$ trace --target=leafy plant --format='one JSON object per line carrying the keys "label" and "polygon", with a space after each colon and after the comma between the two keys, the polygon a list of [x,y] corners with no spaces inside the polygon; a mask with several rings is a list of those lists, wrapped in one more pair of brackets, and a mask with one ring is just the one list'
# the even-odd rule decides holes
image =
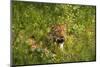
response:
{"label": "leafy plant", "polygon": [[[13,59],[13,64],[20,65],[33,64],[37,64],[56,63],[68,62],[87,61],[95,61],[96,59],[96,54],[95,49],[96,51],[95,44],[95,23],[96,25],[95,18],[95,6],[76,5],[66,4],[45,3],[38,3],[28,2],[16,1],[12,1],[12,21],[11,25],[12,37],[12,49]],[[55,46],[51,46],[49,45],[54,45],[54,43],[50,43],[50,41],[47,41],[46,37],[50,28],[50,26],[54,24],[58,24],[59,23],[66,23],[68,27],[67,28],[67,37],[66,41],[64,45],[64,52],[63,52],[57,48],[52,48]],[[30,35],[34,35],[38,45],[39,46],[41,47],[35,48],[34,52],[33,50],[32,52],[30,46],[27,42],[27,38],[28,39]],[[52,50],[55,50],[55,53],[52,52]]]}

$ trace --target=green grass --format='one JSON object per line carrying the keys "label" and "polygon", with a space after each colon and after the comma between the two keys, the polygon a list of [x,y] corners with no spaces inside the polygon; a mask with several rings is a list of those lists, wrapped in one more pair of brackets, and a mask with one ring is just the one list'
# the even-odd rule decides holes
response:
{"label": "green grass", "polygon": [[[12,4],[12,21],[11,25],[12,37],[12,43],[11,47],[12,47],[13,60],[13,64],[19,65],[34,64],[39,64],[54,63],[71,62],[89,61],[95,61],[96,59],[96,53],[95,36],[95,26],[96,22],[95,15],[96,10],[95,12],[96,7],[94,6],[75,5],[65,4],[59,4],[45,3],[41,3],[23,2],[13,1]],[[54,55],[51,50],[52,50],[53,46],[49,46],[53,44],[54,43],[51,43],[47,42],[46,36],[47,36],[51,25],[57,24],[60,23],[66,23],[68,27],[67,28],[67,39],[64,45],[64,53],[59,50],[56,47],[56,52],[55,56],[52,55]],[[32,35],[34,35],[38,45],[41,46],[34,51],[32,53],[30,50],[28,42],[27,44],[27,39]],[[46,47],[49,48],[47,53],[45,49]]]}

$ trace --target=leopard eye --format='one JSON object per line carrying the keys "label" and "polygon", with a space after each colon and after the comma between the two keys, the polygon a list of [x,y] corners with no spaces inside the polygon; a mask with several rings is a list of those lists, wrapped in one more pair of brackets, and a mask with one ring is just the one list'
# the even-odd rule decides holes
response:
{"label": "leopard eye", "polygon": [[53,30],[56,32],[58,32],[58,29]]}

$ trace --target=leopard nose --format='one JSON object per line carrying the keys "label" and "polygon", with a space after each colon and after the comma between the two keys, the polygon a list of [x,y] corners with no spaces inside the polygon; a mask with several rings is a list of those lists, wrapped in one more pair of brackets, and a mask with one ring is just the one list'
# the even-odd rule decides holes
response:
{"label": "leopard nose", "polygon": [[63,43],[64,41],[64,37],[61,37],[60,39]]}
{"label": "leopard nose", "polygon": [[64,39],[64,36],[61,36],[58,38],[63,39]]}
{"label": "leopard nose", "polygon": [[60,37],[57,39],[57,43],[63,43],[65,41],[64,37]]}

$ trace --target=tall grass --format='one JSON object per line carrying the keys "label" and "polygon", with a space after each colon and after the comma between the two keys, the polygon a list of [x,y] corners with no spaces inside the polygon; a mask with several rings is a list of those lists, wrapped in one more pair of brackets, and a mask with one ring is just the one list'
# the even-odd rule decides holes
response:
{"label": "tall grass", "polygon": [[[68,62],[72,62],[89,61],[95,61],[96,59],[96,54],[95,35],[95,26],[96,22],[95,15],[96,10],[95,12],[96,7],[94,6],[75,5],[67,4],[63,4],[47,3],[43,3],[27,2],[17,1],[13,1],[12,4],[12,21],[11,25],[12,37],[12,43],[11,47],[12,47],[13,60],[13,64],[17,65],[36,64],[56,63]],[[66,41],[64,45],[64,52],[62,52],[58,49],[51,46],[49,45],[53,45],[54,44],[49,42],[51,41],[47,41],[46,37],[51,26],[52,25],[57,24],[59,23],[66,23],[67,25],[67,37]],[[32,52],[27,42],[28,38],[32,35],[34,35],[38,45],[40,47],[36,49]],[[56,53],[55,55],[51,50],[54,50],[55,49]],[[51,48],[49,50],[48,46],[49,47]],[[47,48],[47,50],[44,49]]]}

